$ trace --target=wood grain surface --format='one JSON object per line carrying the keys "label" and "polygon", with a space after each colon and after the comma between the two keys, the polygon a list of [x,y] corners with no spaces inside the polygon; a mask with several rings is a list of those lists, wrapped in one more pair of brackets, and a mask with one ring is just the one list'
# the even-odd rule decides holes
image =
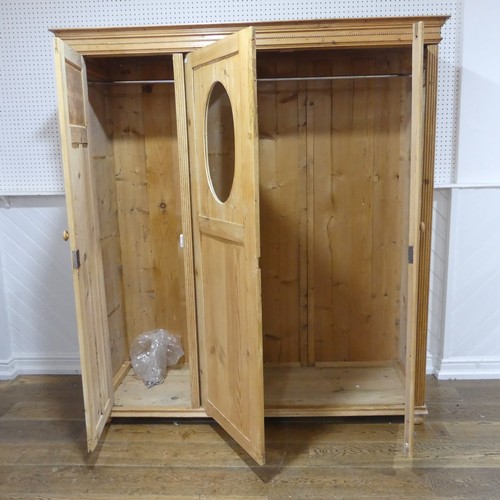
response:
{"label": "wood grain surface", "polygon": [[131,419],[114,419],[107,428],[94,454],[87,454],[81,384],[79,376],[24,376],[12,382],[0,381],[0,499],[108,499],[293,498],[497,498],[500,484],[500,402],[497,396],[500,389],[500,381],[438,381],[427,377],[427,387],[429,415],[422,425],[417,425],[413,460],[405,458],[402,453],[403,431],[402,419],[397,417],[350,418],[272,418],[266,420],[267,466],[259,467],[211,420]]}

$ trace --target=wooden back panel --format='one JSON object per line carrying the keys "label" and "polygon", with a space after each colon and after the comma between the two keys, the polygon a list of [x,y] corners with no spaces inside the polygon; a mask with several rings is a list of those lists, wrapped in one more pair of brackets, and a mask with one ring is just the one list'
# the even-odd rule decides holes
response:
{"label": "wooden back panel", "polygon": [[[307,284],[301,280],[301,270],[306,268],[307,263],[301,249],[306,244],[307,236],[305,223],[306,207],[306,139],[304,126],[306,109],[305,94],[300,94],[298,82],[263,83],[258,83],[260,190],[261,263],[264,358],[265,362],[292,362],[301,360],[301,327],[307,328],[307,316],[301,308],[301,301],[307,296]],[[297,73],[297,59],[292,57],[265,57],[261,60],[259,56],[259,74],[266,76],[278,76]]]}
{"label": "wooden back panel", "polygon": [[[407,182],[409,163],[409,127],[410,79],[404,78],[268,83],[259,83],[259,131],[260,135],[263,314],[265,357],[266,362],[286,362],[306,364],[337,361],[367,361],[395,359],[399,356],[401,293],[401,267],[404,244],[403,206],[408,203]],[[350,51],[299,53],[287,55],[259,54],[259,77],[351,75],[407,73],[411,70],[411,55],[408,49],[382,51]]]}
{"label": "wooden back panel", "polygon": [[[103,239],[104,266],[109,290],[107,295],[110,324],[119,310],[124,316],[122,335],[125,331],[127,356],[131,342],[141,333],[155,328],[165,328],[181,336],[184,352],[188,353],[184,283],[183,252],[179,245],[179,236],[182,232],[174,86],[170,84],[117,84],[99,88],[107,95],[106,107],[112,143],[112,166],[100,167],[98,156],[94,160],[95,169],[99,169],[102,183],[98,188],[102,192],[99,216],[103,227],[110,227]],[[172,79],[171,57],[151,58],[98,59],[91,61],[102,70],[101,80]],[[123,347],[112,341],[113,359],[122,358],[115,351]],[[97,66],[94,73],[99,73]]]}

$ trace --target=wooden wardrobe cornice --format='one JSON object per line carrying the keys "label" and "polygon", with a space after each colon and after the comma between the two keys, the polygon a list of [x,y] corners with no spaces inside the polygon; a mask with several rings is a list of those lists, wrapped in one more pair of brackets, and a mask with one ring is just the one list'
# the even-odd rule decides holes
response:
{"label": "wooden wardrobe cornice", "polygon": [[448,16],[424,16],[422,17],[400,17],[357,19],[257,22],[222,24],[206,24],[130,27],[58,29],[50,30],[58,37],[62,39],[78,52],[84,55],[139,55],[184,52],[189,52],[218,40],[250,24],[255,27],[257,50],[268,50],[391,47],[411,46],[413,23],[423,20],[425,28],[424,35],[426,44],[438,44],[441,39],[441,29]]}

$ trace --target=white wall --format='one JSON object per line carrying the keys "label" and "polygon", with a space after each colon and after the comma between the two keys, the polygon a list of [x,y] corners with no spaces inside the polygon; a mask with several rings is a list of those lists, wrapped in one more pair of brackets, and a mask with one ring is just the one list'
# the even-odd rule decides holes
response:
{"label": "white wall", "polygon": [[500,143],[500,31],[497,26],[500,15],[500,2],[496,0],[464,0],[463,51],[462,55],[460,113],[456,183],[449,187],[449,233],[446,280],[443,296],[443,316],[441,340],[428,344],[432,355],[434,373],[440,378],[500,378],[500,216],[500,156],[498,147]]}
{"label": "white wall", "polygon": [[443,330],[446,294],[446,289],[448,266],[448,242],[450,198],[451,194],[449,189],[435,189],[434,193],[433,208],[430,275],[428,319],[428,349],[427,372],[432,374],[436,367],[441,363],[443,350]]}
{"label": "white wall", "polygon": [[11,378],[20,373],[73,373],[79,370],[79,362],[69,248],[62,238],[62,232],[67,227],[64,196],[46,196],[41,197],[14,197],[6,199],[0,211],[0,378]]}
{"label": "white wall", "polygon": [[462,55],[460,112],[457,183],[483,183],[500,185],[500,156],[498,152],[500,132],[500,36],[498,24],[500,17],[500,2],[496,0],[464,0],[464,13]]}
{"label": "white wall", "polygon": [[442,358],[435,368],[439,378],[500,378],[500,266],[499,261],[500,235],[500,189],[452,189],[451,204],[450,231],[446,309],[444,319],[444,335],[442,349]]}

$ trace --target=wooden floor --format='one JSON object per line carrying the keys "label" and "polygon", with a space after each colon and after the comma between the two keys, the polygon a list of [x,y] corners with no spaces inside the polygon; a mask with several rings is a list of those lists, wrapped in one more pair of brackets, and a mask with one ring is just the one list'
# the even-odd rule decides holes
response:
{"label": "wooden floor", "polygon": [[433,377],[428,379],[428,418],[416,430],[416,453],[411,461],[402,456],[403,427],[399,417],[294,419],[267,419],[266,424],[267,466],[258,467],[214,424],[207,420],[116,420],[108,427],[96,453],[87,456],[80,381],[76,376],[19,377],[15,382],[0,382],[0,499],[107,499],[130,498],[138,499],[265,498],[331,499],[336,498],[462,498],[489,499],[500,498],[500,381],[437,382]]}

